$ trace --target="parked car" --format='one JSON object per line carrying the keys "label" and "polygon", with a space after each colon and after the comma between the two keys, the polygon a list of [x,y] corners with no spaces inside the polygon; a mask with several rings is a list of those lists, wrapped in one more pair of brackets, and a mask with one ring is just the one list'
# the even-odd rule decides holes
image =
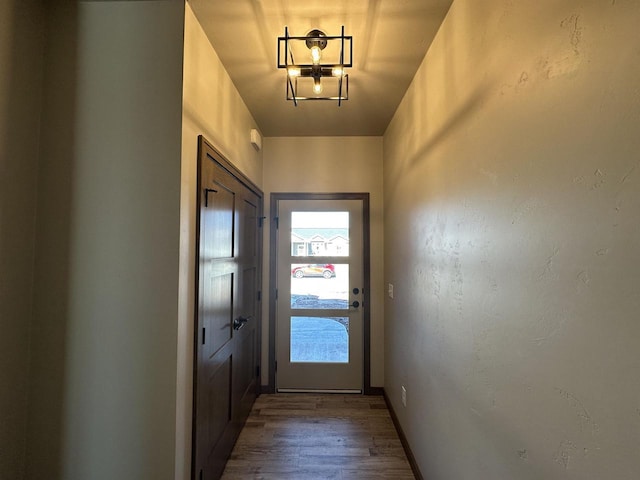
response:
{"label": "parked car", "polygon": [[321,276],[327,279],[335,277],[335,268],[333,264],[309,264],[307,265],[300,265],[293,268],[291,272],[293,277],[297,278],[310,277],[317,277]]}

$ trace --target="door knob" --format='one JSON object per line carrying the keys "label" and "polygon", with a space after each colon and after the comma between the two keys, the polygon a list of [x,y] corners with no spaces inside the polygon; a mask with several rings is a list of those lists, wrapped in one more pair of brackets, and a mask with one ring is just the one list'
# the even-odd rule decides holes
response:
{"label": "door knob", "polygon": [[239,317],[235,319],[234,318],[233,325],[234,330],[239,330],[244,327],[247,322],[248,322],[248,318],[240,317]]}
{"label": "door knob", "polygon": [[355,308],[358,308],[360,305],[359,301],[356,300],[352,302],[351,306]]}

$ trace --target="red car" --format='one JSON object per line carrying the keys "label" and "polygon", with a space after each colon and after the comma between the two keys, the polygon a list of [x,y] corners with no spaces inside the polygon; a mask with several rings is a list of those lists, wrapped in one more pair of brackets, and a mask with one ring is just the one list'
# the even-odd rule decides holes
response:
{"label": "red car", "polygon": [[291,272],[292,276],[296,278],[311,277],[317,277],[321,276],[327,279],[335,277],[335,268],[333,264],[309,264],[307,265],[300,265],[293,268]]}

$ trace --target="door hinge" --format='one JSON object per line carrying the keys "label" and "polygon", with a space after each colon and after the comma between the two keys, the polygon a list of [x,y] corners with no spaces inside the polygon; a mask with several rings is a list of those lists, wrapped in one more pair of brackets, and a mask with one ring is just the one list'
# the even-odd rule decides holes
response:
{"label": "door hinge", "polygon": [[208,194],[211,193],[217,193],[217,190],[213,189],[206,188],[204,189],[205,195],[205,207],[208,207]]}
{"label": "door hinge", "polygon": [[276,226],[276,229],[279,229],[279,217],[274,217],[274,221]]}
{"label": "door hinge", "polygon": [[205,336],[206,328],[203,327],[202,330],[202,345],[206,344],[205,343],[206,335]]}
{"label": "door hinge", "polygon": [[275,289],[275,293],[274,297],[276,301],[278,298],[278,289]]}
{"label": "door hinge", "polygon": [[278,368],[278,364],[276,360],[274,370],[275,371],[277,372]]}
{"label": "door hinge", "polygon": [[260,377],[260,366],[258,366],[260,365],[256,366],[256,377]]}
{"label": "door hinge", "polygon": [[257,291],[257,301],[261,301],[261,291]]}
{"label": "door hinge", "polygon": [[258,217],[258,227],[261,228],[263,227],[264,219],[266,219],[266,217],[264,216],[260,217]]}

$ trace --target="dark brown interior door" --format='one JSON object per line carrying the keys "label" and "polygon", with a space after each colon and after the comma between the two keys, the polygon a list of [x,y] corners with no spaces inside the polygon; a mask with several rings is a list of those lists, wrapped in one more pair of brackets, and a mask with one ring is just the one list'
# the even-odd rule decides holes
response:
{"label": "dark brown interior door", "polygon": [[196,265],[197,271],[194,377],[193,478],[197,480],[210,480],[220,478],[229,455],[259,391],[260,329],[261,231],[262,193],[214,149],[203,137],[199,137],[197,227],[198,257]]}

